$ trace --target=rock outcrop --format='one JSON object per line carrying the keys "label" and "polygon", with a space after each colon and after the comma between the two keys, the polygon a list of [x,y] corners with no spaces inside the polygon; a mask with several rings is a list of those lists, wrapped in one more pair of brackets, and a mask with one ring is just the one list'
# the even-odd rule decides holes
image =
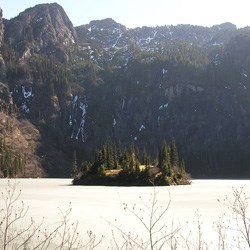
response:
{"label": "rock outcrop", "polygon": [[28,9],[21,13],[16,17],[10,20],[6,20],[5,25],[5,39],[6,43],[11,45],[16,50],[20,53],[23,59],[31,56],[34,54],[41,53],[54,56],[63,62],[67,61],[67,54],[65,50],[65,47],[76,42],[77,36],[74,27],[63,9],[60,5],[55,3],[53,4],[42,4],[32,8]]}
{"label": "rock outcrop", "polygon": [[[3,58],[1,54],[1,51],[0,53],[0,82],[3,81],[7,80],[6,79],[6,71],[5,64]],[[2,14],[2,10],[0,7],[0,49],[2,45],[3,35],[3,31],[4,27],[3,26]]]}

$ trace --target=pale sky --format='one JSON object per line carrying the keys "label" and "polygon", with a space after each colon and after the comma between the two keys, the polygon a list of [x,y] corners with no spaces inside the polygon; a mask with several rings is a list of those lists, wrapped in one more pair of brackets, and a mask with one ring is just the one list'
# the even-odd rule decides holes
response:
{"label": "pale sky", "polygon": [[[111,18],[129,28],[145,26],[157,26],[168,25],[187,24],[207,26],[211,26],[225,22],[231,22],[240,27],[250,26],[250,0],[192,0],[57,0],[56,2],[62,6],[75,27],[83,24],[87,24],[93,20],[98,20],[106,18]],[[36,0],[1,0],[0,6],[3,10],[3,14],[4,18],[9,19],[16,16],[27,8],[43,3],[51,3],[56,1]]]}

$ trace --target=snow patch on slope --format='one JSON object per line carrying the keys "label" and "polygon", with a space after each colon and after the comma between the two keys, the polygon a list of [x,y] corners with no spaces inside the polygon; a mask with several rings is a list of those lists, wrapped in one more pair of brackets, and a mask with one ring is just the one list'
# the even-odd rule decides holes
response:
{"label": "snow patch on slope", "polygon": [[86,132],[85,127],[86,119],[88,104],[85,96],[82,98],[76,95],[73,99],[72,102],[72,110],[70,115],[69,116],[69,126],[72,128],[71,139],[79,140],[80,138],[82,142],[85,142],[86,136]]}

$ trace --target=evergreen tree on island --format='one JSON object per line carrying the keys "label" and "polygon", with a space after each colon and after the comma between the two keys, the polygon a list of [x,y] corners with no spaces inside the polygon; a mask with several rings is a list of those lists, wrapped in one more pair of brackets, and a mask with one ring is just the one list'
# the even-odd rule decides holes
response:
{"label": "evergreen tree on island", "polygon": [[[171,185],[190,184],[190,179],[185,170],[185,165],[183,160],[179,164],[179,156],[176,145],[173,139],[169,146],[165,140],[164,140],[158,154],[158,159],[154,165],[150,162],[150,156],[144,147],[142,154],[139,150],[133,143],[130,145],[129,150],[119,147],[114,143],[105,143],[102,148],[96,151],[94,162],[90,163],[88,168],[81,169],[73,180],[73,184],[78,185],[133,185],[137,186],[160,185]],[[76,154],[74,153],[72,164],[72,169],[77,169],[77,163]]]}

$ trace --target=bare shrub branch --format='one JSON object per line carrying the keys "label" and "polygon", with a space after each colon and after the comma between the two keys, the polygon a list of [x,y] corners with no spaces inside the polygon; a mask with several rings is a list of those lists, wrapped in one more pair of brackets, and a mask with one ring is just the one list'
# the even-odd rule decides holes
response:
{"label": "bare shrub branch", "polygon": [[[113,227],[119,232],[123,239],[122,247],[116,249],[141,249],[145,250],[147,249],[154,250],[158,250],[165,249],[166,244],[171,245],[171,250],[176,244],[174,239],[174,235],[176,235],[180,228],[174,228],[174,224],[172,221],[171,228],[167,226],[166,216],[170,206],[171,200],[169,193],[169,199],[164,207],[160,206],[157,197],[158,193],[154,186],[154,190],[148,202],[146,202],[139,196],[140,201],[143,206],[139,208],[137,204],[131,207],[124,203],[124,210],[127,211],[135,217],[139,223],[144,229],[146,233],[146,238],[142,238],[135,234],[131,232],[125,232],[121,227],[111,223],[108,223]],[[113,232],[114,243],[117,248],[119,244],[115,238],[115,237]]]}
{"label": "bare shrub branch", "polygon": [[221,204],[227,208],[230,214],[230,218],[228,220],[228,226],[221,227],[224,231],[228,230],[231,231],[236,232],[236,239],[234,239],[236,243],[237,247],[239,247],[239,249],[244,248],[242,245],[247,246],[250,250],[250,219],[248,215],[249,213],[249,198],[244,191],[244,187],[242,187],[238,189],[232,188],[232,191],[233,197],[231,200],[227,195],[223,201],[218,200]]}
{"label": "bare shrub branch", "polygon": [[17,189],[18,183],[16,182],[12,183],[8,181],[6,189],[1,194],[3,206],[0,210],[0,244],[3,250],[13,249],[14,250],[22,249],[33,250],[46,250],[44,249],[60,250],[64,249],[71,250],[81,249],[92,250],[102,242],[102,236],[99,240],[92,232],[88,232],[88,242],[85,244],[82,243],[78,231],[78,223],[73,223],[68,219],[72,209],[70,204],[66,211],[60,211],[60,221],[54,229],[49,230],[45,229],[44,219],[38,224],[31,218],[29,223],[25,227],[23,221],[27,221],[27,214],[29,207],[25,205],[23,201],[20,201],[21,191]]}

